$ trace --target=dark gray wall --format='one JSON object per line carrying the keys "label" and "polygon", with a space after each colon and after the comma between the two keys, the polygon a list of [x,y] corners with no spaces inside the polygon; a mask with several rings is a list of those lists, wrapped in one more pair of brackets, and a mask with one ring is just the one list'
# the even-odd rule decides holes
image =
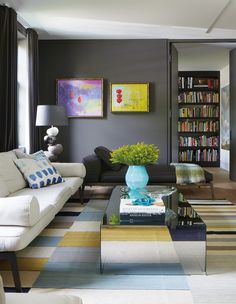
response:
{"label": "dark gray wall", "polygon": [[[168,121],[167,117],[168,65],[168,40],[68,40],[46,41],[41,40],[39,45],[40,89],[40,104],[52,104],[56,103],[56,78],[71,78],[75,77],[82,78],[96,78],[100,77],[104,78],[104,118],[97,119],[73,118],[69,120],[69,127],[60,128],[60,136],[59,140],[64,145],[63,160],[72,161],[81,161],[84,156],[93,153],[94,148],[99,145],[103,145],[113,149],[125,144],[131,144],[140,141],[157,145],[160,149],[160,158],[159,163],[167,163],[167,127]],[[110,113],[109,88],[110,82],[150,82],[150,113]]]}

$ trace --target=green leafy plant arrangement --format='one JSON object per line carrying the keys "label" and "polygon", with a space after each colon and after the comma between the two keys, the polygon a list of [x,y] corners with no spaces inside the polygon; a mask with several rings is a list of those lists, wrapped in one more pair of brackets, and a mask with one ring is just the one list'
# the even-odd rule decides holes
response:
{"label": "green leafy plant arrangement", "polygon": [[112,214],[109,219],[109,224],[114,225],[119,224],[119,217],[117,215],[113,214]]}
{"label": "green leafy plant arrangement", "polygon": [[111,153],[111,162],[113,163],[117,163],[124,164],[130,166],[144,166],[149,164],[153,164],[157,163],[159,156],[159,150],[155,145],[151,144],[146,144],[143,142],[138,142],[137,144],[131,145],[125,145],[115,150]]}

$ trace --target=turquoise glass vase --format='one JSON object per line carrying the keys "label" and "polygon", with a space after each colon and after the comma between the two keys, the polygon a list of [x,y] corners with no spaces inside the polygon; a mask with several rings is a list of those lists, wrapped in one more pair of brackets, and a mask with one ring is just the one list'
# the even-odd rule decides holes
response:
{"label": "turquoise glass vase", "polygon": [[145,166],[129,166],[126,174],[125,179],[127,186],[132,190],[140,189],[144,188],[147,184],[149,179]]}

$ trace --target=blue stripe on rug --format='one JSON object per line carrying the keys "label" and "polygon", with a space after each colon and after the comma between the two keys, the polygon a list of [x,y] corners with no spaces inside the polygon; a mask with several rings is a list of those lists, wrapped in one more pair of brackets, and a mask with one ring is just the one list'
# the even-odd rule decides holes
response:
{"label": "blue stripe on rug", "polygon": [[160,263],[156,264],[152,263],[105,263],[104,265],[103,272],[104,274],[127,275],[160,275],[183,275],[185,274],[181,264],[177,263]]}
{"label": "blue stripe on rug", "polygon": [[64,275],[65,276],[70,276],[70,274],[75,273],[80,276],[83,275],[90,273],[93,274],[100,274],[100,263],[98,262],[77,262],[71,261],[69,262],[48,262],[45,266],[43,272],[43,276],[45,271],[45,273],[51,273],[56,276]]}
{"label": "blue stripe on rug", "polygon": [[31,242],[29,246],[32,247],[56,247],[58,244],[63,238],[64,237],[58,237],[42,236],[38,236]]}
{"label": "blue stripe on rug", "polygon": [[79,263],[88,262],[96,262],[99,260],[100,252],[100,248],[90,247],[57,247],[54,252],[52,256],[50,257],[49,262],[81,262]]}
{"label": "blue stripe on rug", "polygon": [[101,221],[103,218],[104,213],[100,211],[101,212],[82,212],[78,217],[76,220],[79,221]]}
{"label": "blue stripe on rug", "polygon": [[86,206],[84,210],[82,211],[86,211],[87,210],[86,208],[93,208],[97,210],[104,211],[106,210],[108,204],[108,200],[99,200],[93,201],[95,200],[90,200],[86,205]]}
{"label": "blue stripe on rug", "polygon": [[44,271],[40,276],[34,285],[34,288],[52,288],[85,289],[101,289],[124,290],[189,290],[189,288],[185,276],[181,276],[149,275],[106,275],[94,274],[90,273],[81,275],[75,272],[71,272],[70,274],[62,273],[61,274],[52,272]]}

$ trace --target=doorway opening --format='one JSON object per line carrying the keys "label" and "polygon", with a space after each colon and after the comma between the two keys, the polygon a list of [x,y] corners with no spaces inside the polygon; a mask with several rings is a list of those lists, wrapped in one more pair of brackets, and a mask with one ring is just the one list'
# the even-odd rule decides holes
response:
{"label": "doorway opening", "polygon": [[[171,48],[172,64],[170,72],[171,76],[171,133],[172,161],[189,162],[198,163],[205,167],[220,167],[230,172],[230,64],[230,51],[236,48],[236,42],[188,42],[180,42],[172,43]],[[176,68],[178,71],[177,79],[174,77]],[[176,94],[178,102],[176,104]]]}

